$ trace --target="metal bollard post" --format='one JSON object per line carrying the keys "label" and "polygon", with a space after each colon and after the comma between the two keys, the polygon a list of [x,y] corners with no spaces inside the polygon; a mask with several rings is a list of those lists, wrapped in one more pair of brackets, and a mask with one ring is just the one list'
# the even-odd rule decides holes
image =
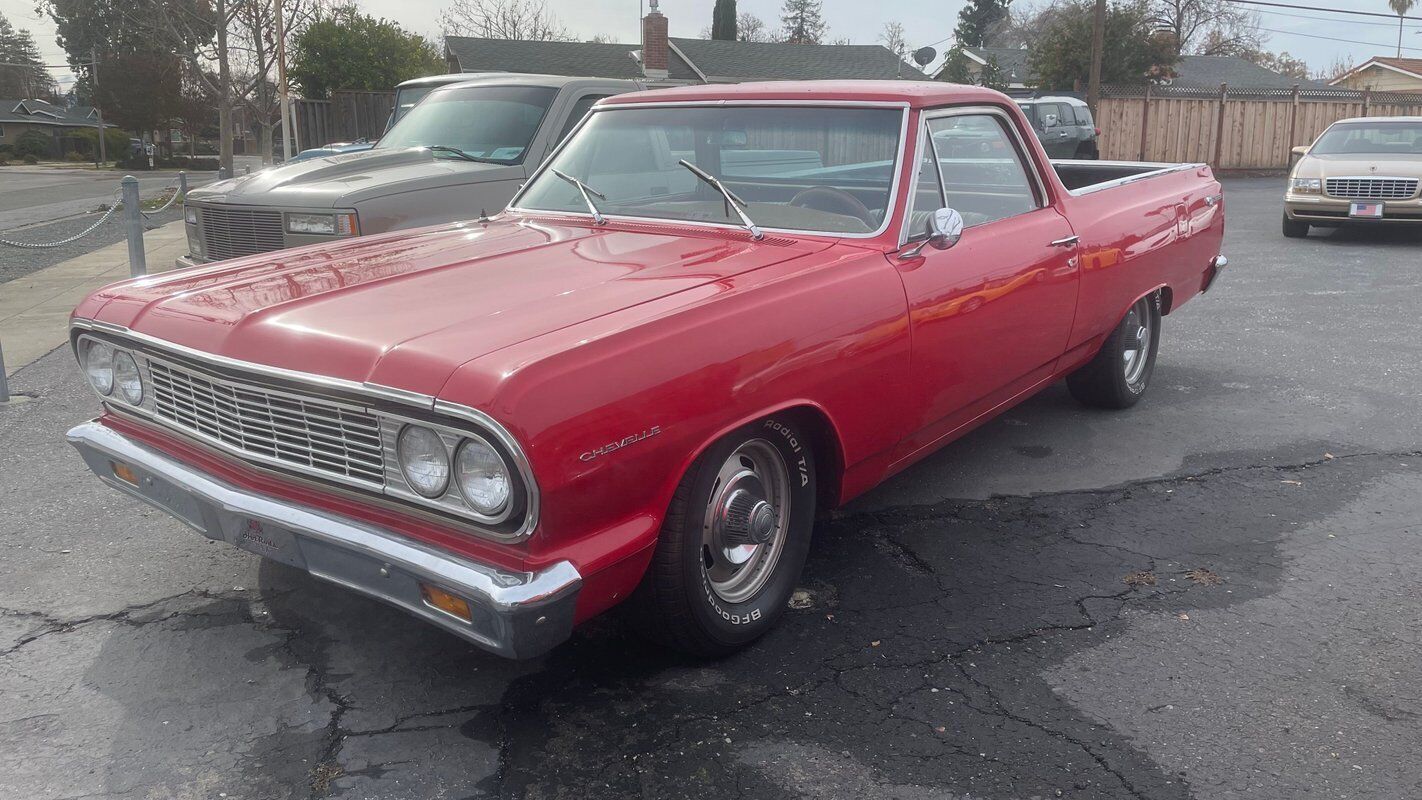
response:
{"label": "metal bollard post", "polygon": [[139,181],[129,174],[121,180],[122,195],[131,275],[135,277],[146,275],[146,260],[143,239],[143,227],[139,193]]}
{"label": "metal bollard post", "polygon": [[7,403],[10,401],[10,396],[3,356],[3,348],[0,346],[0,404]]}
{"label": "metal bollard post", "polygon": [[225,167],[219,167],[217,176],[219,180],[227,180],[230,176]]}
{"label": "metal bollard post", "polygon": [[187,182],[187,177],[185,171],[179,171],[178,176],[178,196],[184,198],[188,191]]}

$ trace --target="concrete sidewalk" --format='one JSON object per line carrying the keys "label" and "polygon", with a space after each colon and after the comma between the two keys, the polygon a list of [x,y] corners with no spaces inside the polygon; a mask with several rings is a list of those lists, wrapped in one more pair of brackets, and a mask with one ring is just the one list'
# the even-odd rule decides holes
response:
{"label": "concrete sidewalk", "polygon": [[[105,285],[125,279],[130,275],[126,242],[119,242],[16,279],[0,284],[0,345],[3,349],[6,374],[12,374],[66,342],[68,316],[79,301],[90,292]],[[186,252],[187,242],[182,220],[146,231],[144,238],[147,266],[150,274],[172,269],[176,258]]]}

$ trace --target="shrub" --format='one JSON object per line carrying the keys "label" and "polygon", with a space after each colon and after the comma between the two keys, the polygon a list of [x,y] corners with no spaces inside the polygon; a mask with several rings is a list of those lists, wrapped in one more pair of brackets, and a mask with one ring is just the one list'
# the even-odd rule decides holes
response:
{"label": "shrub", "polygon": [[26,158],[26,163],[36,163],[27,159],[32,156],[36,161],[41,157],[50,155],[52,147],[52,141],[51,137],[38,131],[31,130],[24,133],[18,138],[14,146],[14,151],[16,155]]}
{"label": "shrub", "polygon": [[85,154],[76,150],[68,152],[65,156],[65,160],[69,162],[85,162],[91,159]]}
{"label": "shrub", "polygon": [[36,165],[39,159],[35,155],[31,154],[25,154],[22,159],[24,164],[31,165]]}

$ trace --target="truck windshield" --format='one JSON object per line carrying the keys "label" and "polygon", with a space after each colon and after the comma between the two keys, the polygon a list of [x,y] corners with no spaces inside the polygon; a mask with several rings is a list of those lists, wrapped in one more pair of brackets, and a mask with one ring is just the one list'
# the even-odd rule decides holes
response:
{"label": "truck windshield", "polygon": [[544,87],[475,86],[447,89],[434,92],[413,107],[381,138],[376,148],[442,147],[454,150],[435,151],[438,157],[461,158],[458,151],[483,161],[510,164],[521,164],[531,141],[557,92],[556,88]]}
{"label": "truck windshield", "polygon": [[554,174],[553,169],[578,180],[597,195],[595,201],[601,214],[694,221],[742,226],[742,217],[723,193],[679,162],[685,161],[720,181],[740,202],[741,210],[760,227],[839,234],[867,234],[881,229],[890,206],[903,117],[900,109],[837,107],[761,106],[615,107],[595,112],[516,202],[520,208],[588,214],[586,201],[575,184]]}
{"label": "truck windshield", "polygon": [[1422,155],[1422,122],[1371,122],[1360,123],[1335,124],[1322,135],[1310,150],[1310,155],[1377,154]]}

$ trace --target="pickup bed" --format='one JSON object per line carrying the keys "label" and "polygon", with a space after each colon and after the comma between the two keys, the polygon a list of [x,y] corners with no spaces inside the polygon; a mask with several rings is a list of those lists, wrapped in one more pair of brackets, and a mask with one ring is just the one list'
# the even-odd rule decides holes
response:
{"label": "pickup bed", "polygon": [[750,644],[777,620],[798,580],[817,513],[845,502],[1061,378],[1086,405],[1124,409],[1147,393],[1166,317],[1216,280],[1224,221],[1221,188],[1207,166],[1050,162],[1012,100],[991,90],[931,82],[802,82],[693,87],[620,95],[601,101],[500,214],[224,262],[113,285],[81,301],[72,320],[74,349],[105,411],[68,435],[100,480],[175,515],[203,534],[388,602],[498,654],[528,658],[558,645],[577,624],[626,600],[649,635],[689,652],[716,656]]}

